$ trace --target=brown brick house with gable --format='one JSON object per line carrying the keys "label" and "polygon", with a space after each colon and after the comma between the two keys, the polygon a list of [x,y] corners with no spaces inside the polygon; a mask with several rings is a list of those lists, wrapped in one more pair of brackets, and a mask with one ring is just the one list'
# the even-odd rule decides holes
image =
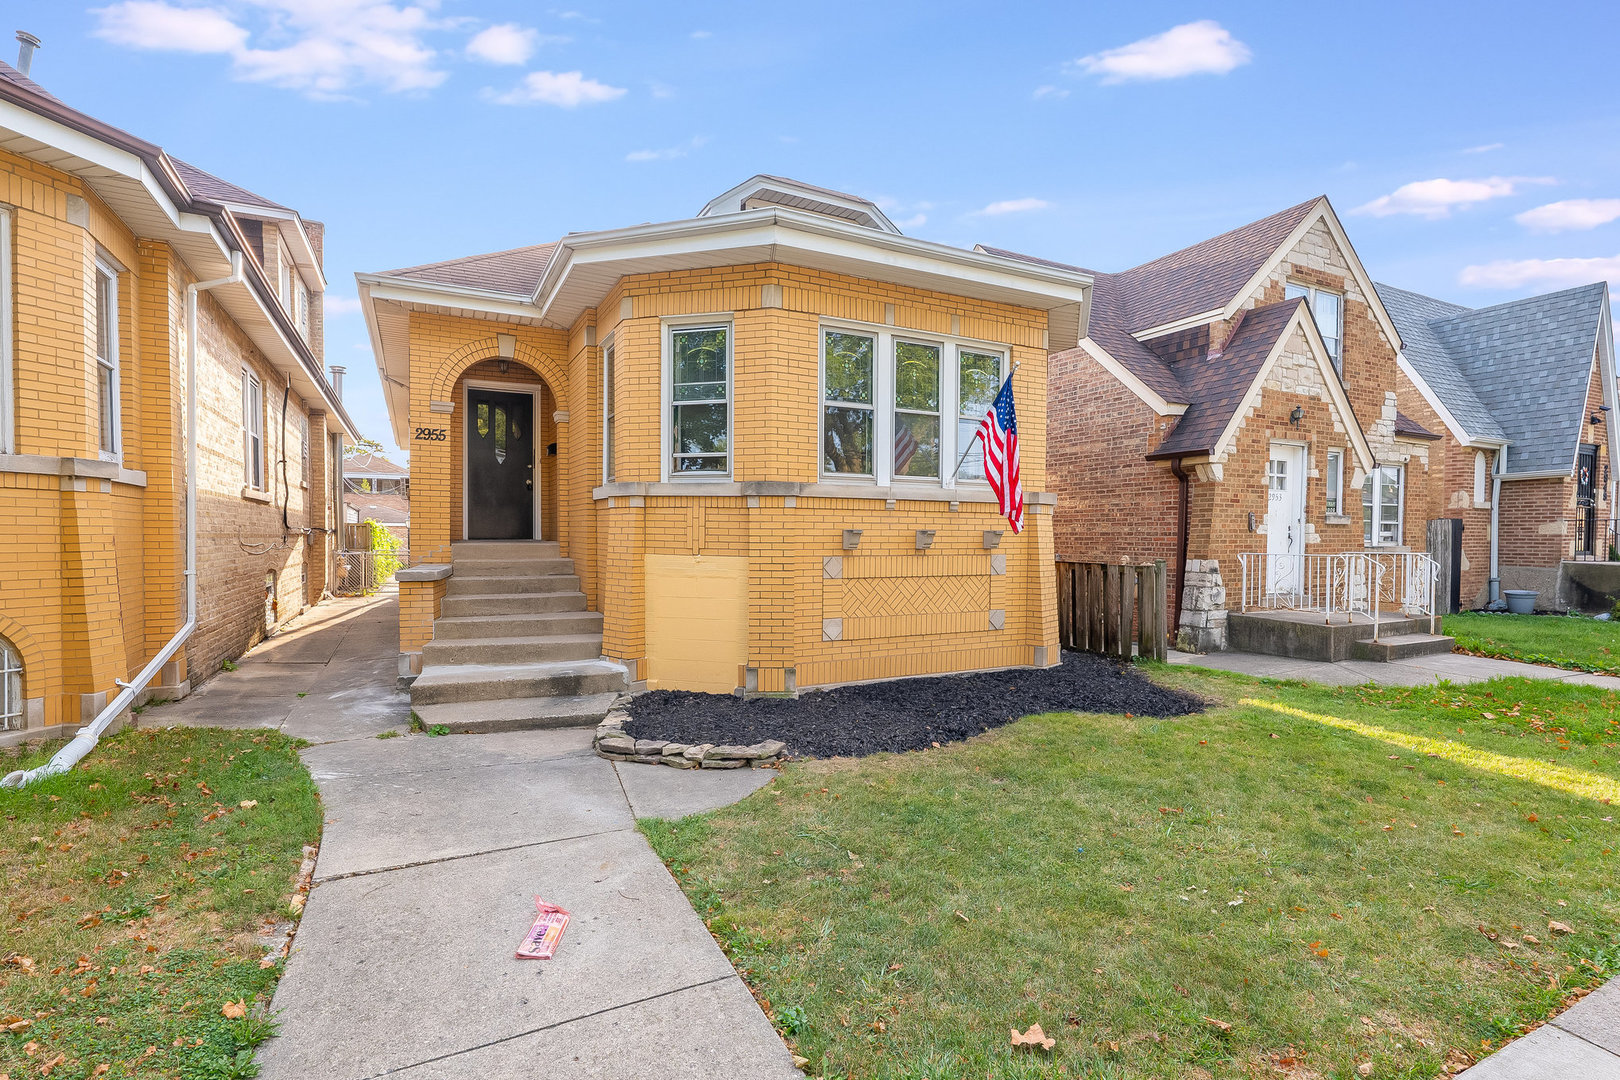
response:
{"label": "brown brick house with gable", "polygon": [[[1049,361],[1049,485],[1057,497],[1053,540],[1060,559],[1167,560],[1181,645],[1202,650],[1226,647],[1226,610],[1238,608],[1242,553],[1299,554],[1356,551],[1366,547],[1424,550],[1426,521],[1439,510],[1441,487],[1434,429],[1401,411],[1407,404],[1397,363],[1400,338],[1326,197],[1320,197],[1119,274],[1096,273],[1087,334],[1075,348],[1054,354]],[[1414,409],[1423,401],[1407,386]]]}

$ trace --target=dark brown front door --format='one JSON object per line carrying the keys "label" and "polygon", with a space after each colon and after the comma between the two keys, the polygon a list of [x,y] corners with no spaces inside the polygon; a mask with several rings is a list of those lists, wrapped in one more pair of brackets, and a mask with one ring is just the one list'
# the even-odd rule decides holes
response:
{"label": "dark brown front door", "polygon": [[1589,555],[1594,554],[1596,525],[1596,484],[1597,446],[1584,444],[1579,449],[1577,464],[1577,504],[1580,516],[1577,553]]}
{"label": "dark brown front door", "polygon": [[533,539],[534,456],[533,401],[532,395],[471,388],[468,392],[466,461],[467,465],[468,539]]}

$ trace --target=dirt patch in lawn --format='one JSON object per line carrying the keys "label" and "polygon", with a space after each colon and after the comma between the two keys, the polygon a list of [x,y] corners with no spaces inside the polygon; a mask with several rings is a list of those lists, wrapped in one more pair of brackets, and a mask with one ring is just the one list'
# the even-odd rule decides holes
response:
{"label": "dirt patch in lawn", "polygon": [[783,741],[793,756],[827,757],[910,751],[971,737],[1025,716],[1053,712],[1080,712],[1168,717],[1204,711],[1205,701],[1191,694],[1158,686],[1129,666],[1085,653],[1065,653],[1060,666],[1039,670],[1014,670],[898,680],[809,692],[796,699],[757,698],[752,700],[682,691],[653,691],[634,698],[625,730],[630,736],[695,744],[754,744],[770,738]]}

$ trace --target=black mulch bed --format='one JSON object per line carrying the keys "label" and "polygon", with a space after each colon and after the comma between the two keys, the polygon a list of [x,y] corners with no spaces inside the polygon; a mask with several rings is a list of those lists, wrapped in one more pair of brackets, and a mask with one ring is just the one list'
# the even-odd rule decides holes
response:
{"label": "black mulch bed", "polygon": [[752,700],[682,691],[653,691],[633,698],[626,733],[635,737],[693,744],[752,744],[768,739],[783,740],[792,756],[826,757],[909,751],[976,735],[1025,716],[1051,712],[1081,712],[1166,717],[1202,712],[1206,704],[1194,695],[1158,686],[1127,665],[1091,654],[1065,652],[1060,666],[1041,670],[1015,670],[899,680],[808,692],[796,699],[757,698]]}

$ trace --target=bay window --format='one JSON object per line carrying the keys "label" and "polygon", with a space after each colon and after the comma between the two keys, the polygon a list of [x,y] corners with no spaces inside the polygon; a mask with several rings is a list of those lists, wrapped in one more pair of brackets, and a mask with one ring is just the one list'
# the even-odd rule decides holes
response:
{"label": "bay window", "polygon": [[1343,315],[1343,298],[1340,294],[1290,282],[1285,285],[1285,299],[1306,298],[1335,369],[1343,375],[1342,351]]}
{"label": "bay window", "polygon": [[1364,540],[1367,547],[1393,546],[1401,544],[1404,488],[1404,468],[1396,464],[1376,467],[1368,476],[1363,486],[1363,506]]}
{"label": "bay window", "polygon": [[724,476],[730,473],[729,441],[730,427],[729,395],[731,375],[730,326],[676,327],[670,331],[672,431],[670,470],[673,475]]}
{"label": "bay window", "polygon": [[875,368],[876,340],[873,336],[826,329],[822,340],[823,363],[822,423],[823,473],[874,477]]}
{"label": "bay window", "polygon": [[894,475],[898,477],[916,477],[937,478],[940,474],[940,346],[897,340],[895,347]]}
{"label": "bay window", "polygon": [[976,437],[980,425],[999,392],[1002,382],[1001,355],[963,348],[958,354],[959,379],[958,384],[957,453],[963,462],[956,475],[958,479],[985,480],[983,444]]}

